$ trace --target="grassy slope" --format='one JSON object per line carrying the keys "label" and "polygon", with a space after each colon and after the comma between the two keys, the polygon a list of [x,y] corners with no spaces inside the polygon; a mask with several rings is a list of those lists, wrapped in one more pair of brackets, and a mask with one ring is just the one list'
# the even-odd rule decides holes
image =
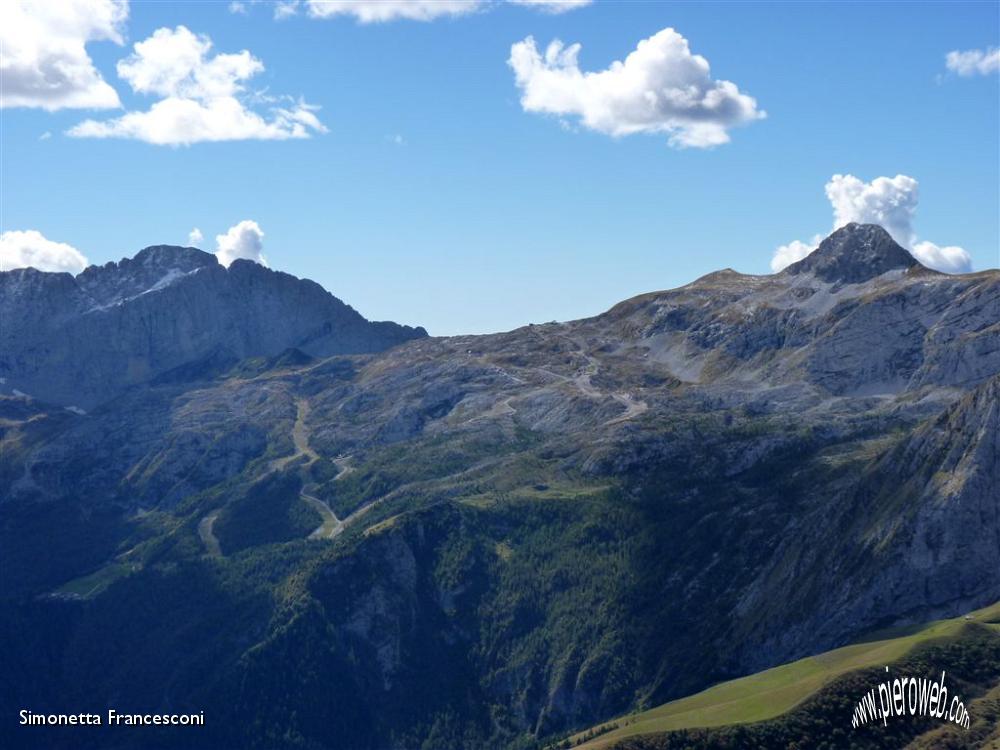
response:
{"label": "grassy slope", "polygon": [[[574,747],[596,750],[609,747],[628,737],[698,727],[713,727],[762,721],[785,713],[835,679],[851,671],[890,663],[903,657],[917,646],[935,639],[956,635],[966,622],[963,617],[932,622],[917,628],[900,628],[876,633],[869,640],[782,665],[756,674],[718,684],[701,692],[600,726],[617,724],[618,728]],[[1000,602],[971,614],[974,621],[992,622],[1000,617]],[[579,741],[585,733],[578,733],[570,741]]]}
{"label": "grassy slope", "polygon": [[83,598],[90,598],[97,595],[117,580],[133,572],[138,567],[127,563],[116,560],[101,568],[93,573],[72,580],[57,589],[55,593],[73,595]]}

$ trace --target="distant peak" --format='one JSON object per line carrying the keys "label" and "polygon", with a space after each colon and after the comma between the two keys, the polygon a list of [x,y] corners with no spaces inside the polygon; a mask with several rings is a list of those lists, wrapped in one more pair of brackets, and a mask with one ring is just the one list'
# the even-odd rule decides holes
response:
{"label": "distant peak", "polygon": [[860,283],[893,270],[907,269],[921,265],[912,255],[895,241],[884,228],[875,224],[849,223],[835,231],[820,243],[819,247],[803,259],[789,266],[782,272],[793,275],[809,273],[824,281],[832,283]]}
{"label": "distant peak", "polygon": [[166,245],[155,245],[144,248],[132,258],[125,258],[117,262],[110,262],[102,266],[89,266],[76,277],[77,284],[100,306],[116,303],[144,292],[161,289],[177,279],[206,267],[219,266],[215,256],[195,248]]}
{"label": "distant peak", "polygon": [[144,248],[135,255],[131,262],[140,264],[144,266],[165,266],[182,268],[187,270],[210,265],[215,265],[219,262],[214,255],[193,247],[186,247],[167,245],[155,245]]}

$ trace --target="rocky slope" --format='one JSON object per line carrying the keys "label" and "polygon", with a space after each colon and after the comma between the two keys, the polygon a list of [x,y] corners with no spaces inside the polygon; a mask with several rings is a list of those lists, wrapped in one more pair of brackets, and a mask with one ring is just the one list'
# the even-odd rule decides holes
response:
{"label": "rocky slope", "polygon": [[46,273],[29,268],[0,273],[0,375],[7,387],[46,401],[89,409],[130,387],[173,372],[186,375],[180,368],[216,371],[248,356],[276,354],[292,346],[314,355],[375,352],[426,334],[423,330],[390,323],[371,323],[315,283],[270,270],[248,260],[236,260],[227,270],[212,255],[193,248],[153,246],[117,263],[89,267],[74,278],[68,273]]}
{"label": "rocky slope", "polygon": [[[17,397],[0,401],[0,578],[0,636],[52,629],[47,649],[1,653],[45,702],[79,693],[106,699],[125,694],[144,707],[201,705],[221,718],[206,747],[517,747],[843,642],[877,626],[947,615],[1000,598],[997,451],[1000,329],[1000,271],[951,276],[924,269],[878,227],[847,225],[822,243],[814,255],[772,277],[719,271],[682,288],[635,297],[594,318],[485,336],[420,338],[380,353],[327,356],[317,347],[160,377],[84,415]],[[244,528],[248,539],[276,538],[239,507],[263,480],[288,481],[334,512],[344,527],[333,539],[222,545],[222,557],[205,545],[205,528]],[[107,674],[102,635],[107,629],[135,658]],[[274,502],[284,521],[310,517],[284,494]],[[187,651],[175,635],[179,615],[197,649]],[[149,283],[151,276],[113,293],[128,296]],[[31,683],[30,674],[57,674],[61,680]],[[57,276],[53,282],[81,289],[79,280]],[[38,548],[58,550],[39,562]]]}

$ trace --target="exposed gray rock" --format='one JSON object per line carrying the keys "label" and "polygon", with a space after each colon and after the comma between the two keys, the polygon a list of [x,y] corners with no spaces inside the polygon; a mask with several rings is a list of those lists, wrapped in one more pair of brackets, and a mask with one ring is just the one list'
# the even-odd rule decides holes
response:
{"label": "exposed gray rock", "polygon": [[[744,595],[739,611],[755,624],[740,640],[749,646],[739,656],[747,671],[841,644],[848,636],[888,624],[919,622],[941,616],[951,616],[1000,599],[1000,380],[999,375],[986,382],[882,456],[865,474],[846,482],[840,503],[817,510],[822,519],[805,516],[797,521],[797,532],[784,539],[770,566]],[[775,591],[784,589],[789,599],[788,607],[773,607]],[[752,611],[771,611],[763,620],[755,620]]]}
{"label": "exposed gray rock", "polygon": [[878,225],[849,223],[823,240],[817,249],[803,259],[789,266],[782,273],[788,275],[808,273],[823,281],[834,283],[857,283],[865,281],[893,270],[921,267],[918,261],[892,239],[888,232]]}
{"label": "exposed gray rock", "polygon": [[29,268],[0,273],[0,375],[8,387],[46,401],[89,409],[123,391],[187,364],[202,362],[205,375],[214,375],[218,367],[250,356],[275,355],[293,346],[311,355],[376,352],[426,334],[425,330],[388,323],[372,323],[313,282],[270,270],[248,260],[236,260],[227,270],[212,255],[193,248],[154,246],[141,251],[134,258],[86,269],[75,278],[65,273],[45,273]]}

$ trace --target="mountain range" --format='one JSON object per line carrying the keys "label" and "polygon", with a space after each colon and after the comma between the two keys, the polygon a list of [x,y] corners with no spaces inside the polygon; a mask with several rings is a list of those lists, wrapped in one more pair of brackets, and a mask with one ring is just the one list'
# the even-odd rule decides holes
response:
{"label": "mountain range", "polygon": [[[159,246],[75,277],[28,270],[0,273],[0,555],[0,659],[10,677],[0,688],[2,712],[115,705],[137,711],[204,710],[212,719],[202,734],[118,733],[114,739],[53,731],[49,747],[442,748],[535,748],[606,719],[851,641],[876,628],[953,616],[1000,598],[1000,270],[951,276],[924,268],[879,226],[850,224],[835,231],[812,254],[776,275],[758,276],[722,270],[680,288],[637,296],[596,317],[481,336],[428,337],[423,329],[369,321],[316,285],[242,260],[225,269],[200,250]],[[30,746],[29,737],[4,727],[5,746]]]}

